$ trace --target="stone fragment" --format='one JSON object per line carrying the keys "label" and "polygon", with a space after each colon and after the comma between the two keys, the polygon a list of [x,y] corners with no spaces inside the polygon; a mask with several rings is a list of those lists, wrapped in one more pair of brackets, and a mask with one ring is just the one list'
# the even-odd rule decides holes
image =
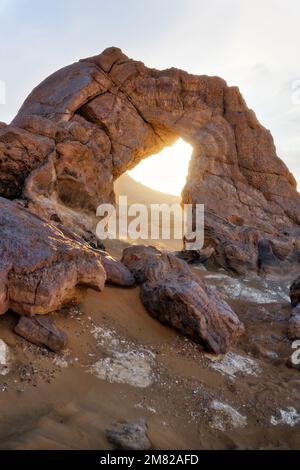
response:
{"label": "stone fragment", "polygon": [[114,448],[125,450],[147,450],[151,448],[151,443],[148,437],[147,432],[147,426],[144,420],[142,419],[135,422],[122,421],[113,423],[110,427],[106,432],[106,436],[108,441],[116,447]]}
{"label": "stone fragment", "polygon": [[39,346],[45,346],[51,350],[55,352],[59,352],[66,347],[67,343],[67,336],[63,331],[56,327],[51,317],[40,315],[36,315],[32,317],[21,316],[14,330],[16,333],[26,339],[30,342],[35,344]]}

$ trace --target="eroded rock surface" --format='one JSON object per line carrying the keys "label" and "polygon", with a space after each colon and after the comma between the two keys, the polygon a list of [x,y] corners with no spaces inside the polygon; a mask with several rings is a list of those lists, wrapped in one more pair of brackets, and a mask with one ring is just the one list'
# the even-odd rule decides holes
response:
{"label": "eroded rock surface", "polygon": [[45,80],[29,95],[12,124],[0,129],[0,195],[10,198],[26,197],[30,208],[45,217],[58,219],[79,233],[95,229],[94,212],[99,203],[114,201],[113,181],[126,171],[132,168],[144,158],[171,144],[180,136],[194,147],[188,178],[182,194],[183,203],[204,203],[206,208],[205,229],[205,247],[214,248],[212,259],[216,264],[240,273],[248,271],[273,272],[276,265],[291,266],[300,263],[300,197],[296,190],[296,181],[276,152],[271,133],[259,123],[253,111],[248,108],[238,89],[227,85],[225,81],[218,77],[196,76],[174,68],[160,71],[146,67],[143,63],[130,59],[117,48],[109,48],[97,56],[85,59],[59,70]]}
{"label": "eroded rock surface", "polygon": [[101,256],[84,242],[70,238],[64,230],[45,221],[15,202],[0,197],[0,314],[4,313],[10,308],[18,313],[31,315],[38,314],[44,314],[58,309],[64,304],[76,298],[80,291],[81,287],[89,287],[99,290],[103,289],[106,277],[101,261]]}
{"label": "eroded rock surface", "polygon": [[172,326],[195,341],[200,343],[207,349],[216,353],[225,353],[228,349],[243,332],[245,328],[228,304],[224,302],[215,290],[206,286],[202,280],[191,272],[187,263],[168,253],[161,252],[154,247],[132,246],[124,250],[122,261],[130,269],[141,286],[141,300],[150,314],[162,322]]}

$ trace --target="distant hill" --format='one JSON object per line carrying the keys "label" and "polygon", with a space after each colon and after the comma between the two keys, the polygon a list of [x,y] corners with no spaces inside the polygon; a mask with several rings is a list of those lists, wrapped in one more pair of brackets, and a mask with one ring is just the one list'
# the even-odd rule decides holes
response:
{"label": "distant hill", "polygon": [[117,199],[119,195],[126,195],[128,198],[128,204],[139,203],[147,205],[153,204],[168,203],[166,204],[180,203],[180,196],[176,196],[154,190],[138,182],[125,173],[116,181],[114,186]]}

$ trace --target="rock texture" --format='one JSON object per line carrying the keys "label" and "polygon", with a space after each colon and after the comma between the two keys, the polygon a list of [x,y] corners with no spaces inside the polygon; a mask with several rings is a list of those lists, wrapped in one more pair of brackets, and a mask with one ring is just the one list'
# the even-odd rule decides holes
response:
{"label": "rock texture", "polygon": [[[130,59],[117,48],[109,48],[97,56],[85,59],[57,71],[36,87],[26,100],[12,124],[0,129],[0,195],[10,198],[25,197],[31,209],[46,217],[57,220],[81,233],[95,228],[94,211],[100,203],[114,201],[113,182],[125,171],[132,168],[144,158],[171,144],[180,136],[193,145],[193,152],[187,182],[183,190],[182,199],[185,203],[204,203],[206,208],[205,231],[205,247],[214,248],[213,262],[240,273],[251,270],[264,273],[283,263],[290,266],[300,262],[300,197],[296,190],[296,181],[277,154],[271,134],[258,121],[253,111],[248,108],[238,89],[227,85],[225,81],[218,77],[196,76],[175,68],[160,71],[147,68],[143,63]],[[261,241],[269,245],[267,258],[261,254],[265,249]]]}
{"label": "rock texture", "polygon": [[294,339],[300,339],[300,276],[290,285],[290,294],[292,309],[292,313],[289,321],[288,330],[288,337],[293,340]]}
{"label": "rock texture", "polygon": [[168,253],[161,252],[154,247],[132,246],[124,250],[122,261],[133,273],[137,281],[141,286],[141,300],[150,314],[162,322],[172,326],[195,341],[201,343],[206,349],[215,353],[225,353],[231,345],[244,332],[244,327],[227,303],[222,300],[215,290],[206,286],[188,267],[187,263]]}
{"label": "rock texture", "polygon": [[129,450],[147,450],[151,448],[151,443],[148,437],[147,432],[147,426],[144,420],[142,419],[136,422],[121,421],[113,423],[106,431],[106,436],[108,441],[113,444],[116,449]]}
{"label": "rock texture", "polygon": [[100,254],[83,242],[70,237],[63,229],[46,222],[17,203],[0,197],[0,314],[4,313],[10,308],[18,313],[30,315],[47,313],[58,309],[64,304],[71,301],[77,297],[82,287],[89,287],[99,290],[103,289],[106,277],[105,272],[102,266]]}
{"label": "rock texture", "polygon": [[58,352],[65,348],[67,344],[67,338],[66,334],[55,326],[53,319],[46,316],[36,315],[34,317],[30,317],[22,316],[18,322],[14,330],[17,334],[23,337],[29,341],[39,346],[45,346],[55,352]]}
{"label": "rock texture", "polygon": [[300,276],[291,284],[290,289],[290,295],[292,307],[296,307],[300,302]]}
{"label": "rock texture", "polygon": [[288,329],[288,337],[292,340],[296,339],[300,339],[300,304],[292,310],[292,312],[291,316],[289,320]]}
{"label": "rock texture", "polygon": [[103,267],[106,273],[106,282],[111,284],[116,285],[123,287],[131,287],[135,285],[135,278],[126,266],[122,263],[111,256],[106,252],[101,251],[100,255]]}
{"label": "rock texture", "polygon": [[[135,285],[135,279],[131,272],[126,267],[123,263],[117,260],[113,257],[106,251],[98,248],[94,248],[94,246],[103,245],[97,241],[96,237],[92,237],[92,240],[89,233],[86,238],[90,247],[95,251],[100,258],[101,262],[106,274],[106,283],[116,285],[123,287],[130,287]],[[66,235],[73,240],[79,242],[77,243],[82,244],[82,238],[68,228],[67,228],[60,224],[55,225]]]}

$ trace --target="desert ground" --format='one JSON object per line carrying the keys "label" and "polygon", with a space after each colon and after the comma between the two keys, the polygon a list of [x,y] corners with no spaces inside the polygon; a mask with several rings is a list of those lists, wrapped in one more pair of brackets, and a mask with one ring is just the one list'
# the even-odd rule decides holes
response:
{"label": "desert ground", "polygon": [[[112,422],[122,420],[133,421],[144,419],[148,427],[148,435],[153,449],[295,449],[300,447],[300,376],[298,370],[288,367],[287,363],[292,353],[291,342],[287,337],[287,325],[291,310],[288,291],[291,280],[288,275],[283,278],[248,276],[240,278],[222,270],[208,270],[201,264],[192,265],[193,272],[219,291],[245,325],[245,333],[225,356],[217,356],[206,352],[196,343],[150,317],[139,299],[139,287],[127,288],[106,286],[102,292],[86,290],[80,303],[53,313],[56,325],[68,335],[69,341],[66,349],[58,354],[30,343],[13,332],[18,316],[10,312],[0,318],[1,338],[9,348],[3,352],[0,381],[0,449],[110,449],[114,446],[106,440],[106,430]],[[139,184],[128,184],[128,176],[118,183],[117,192],[127,193],[130,201],[155,202],[155,193]],[[120,260],[123,248],[130,242],[108,241],[104,244],[110,253]],[[174,245],[168,247],[159,243],[160,248],[174,249]],[[164,194],[164,201],[168,203],[168,196]]]}

